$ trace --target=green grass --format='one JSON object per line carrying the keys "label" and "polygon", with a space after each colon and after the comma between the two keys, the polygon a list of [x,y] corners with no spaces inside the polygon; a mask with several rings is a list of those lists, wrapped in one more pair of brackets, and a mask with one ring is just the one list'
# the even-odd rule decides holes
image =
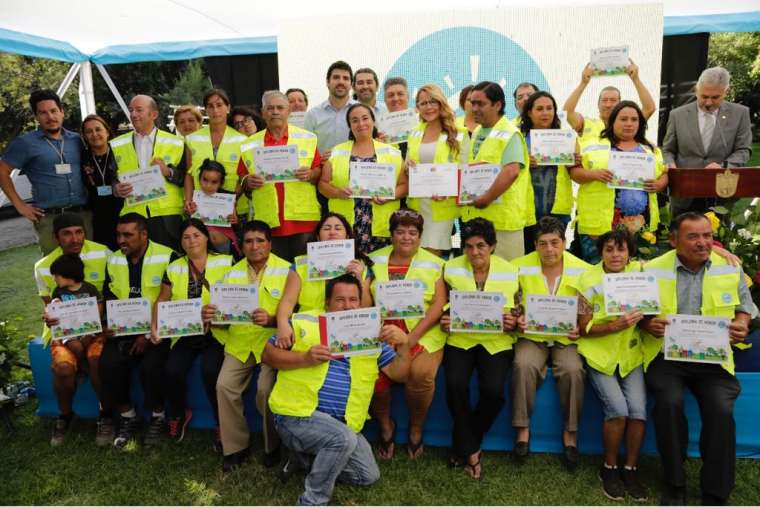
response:
{"label": "green grass", "polygon": [[747,166],[752,167],[760,167],[760,142],[752,144],[752,154]]}

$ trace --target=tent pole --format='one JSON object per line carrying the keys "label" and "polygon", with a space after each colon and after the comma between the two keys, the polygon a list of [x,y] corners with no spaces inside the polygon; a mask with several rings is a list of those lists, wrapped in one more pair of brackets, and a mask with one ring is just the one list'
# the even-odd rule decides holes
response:
{"label": "tent pole", "polygon": [[96,67],[105,81],[110,90],[120,106],[126,117],[129,122],[130,115],[128,108],[121,95],[106,70],[104,65],[95,63]]}
{"label": "tent pole", "polygon": [[78,73],[80,69],[80,64],[75,62],[70,68],[67,74],[64,79],[59,86],[57,93],[58,96],[61,97],[65,94],[73,80]]}
{"label": "tent pole", "polygon": [[91,66],[91,62],[87,61],[81,64],[80,71],[79,89],[80,107],[82,118],[83,120],[87,115],[96,113]]}

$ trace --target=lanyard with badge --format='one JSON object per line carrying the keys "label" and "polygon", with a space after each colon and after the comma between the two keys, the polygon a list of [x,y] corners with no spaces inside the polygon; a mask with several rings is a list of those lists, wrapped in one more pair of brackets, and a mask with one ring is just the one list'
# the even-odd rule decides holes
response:
{"label": "lanyard with badge", "polygon": [[105,178],[105,174],[108,167],[108,163],[110,155],[110,145],[106,154],[105,161],[102,168],[100,164],[97,159],[97,156],[93,153],[91,157],[98,171],[101,176],[101,181],[104,185],[97,185],[97,196],[112,196],[112,187],[106,184]]}
{"label": "lanyard with badge", "polygon": [[61,140],[60,151],[46,136],[44,139],[56,153],[60,158],[60,163],[55,164],[55,168],[56,174],[60,175],[64,175],[71,174],[71,165],[65,162],[64,154],[65,140],[62,134]]}

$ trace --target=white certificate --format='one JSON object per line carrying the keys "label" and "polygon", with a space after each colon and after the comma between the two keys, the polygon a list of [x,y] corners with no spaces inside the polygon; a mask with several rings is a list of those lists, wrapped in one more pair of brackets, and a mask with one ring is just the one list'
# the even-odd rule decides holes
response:
{"label": "white certificate", "polygon": [[167,195],[165,180],[158,165],[154,165],[146,169],[119,174],[118,178],[120,183],[129,183],[133,189],[131,193],[125,197],[125,205],[130,206],[140,204],[159,199]]}
{"label": "white certificate", "polygon": [[424,296],[425,286],[420,280],[398,280],[386,282],[378,282],[376,286],[376,303],[379,307],[381,316],[384,320],[391,319],[422,318],[425,314],[424,303]]}
{"label": "white certificate", "polygon": [[59,324],[51,327],[52,339],[68,341],[68,339],[100,333],[102,330],[101,321],[96,297],[88,297],[67,301],[59,302],[53,302],[48,305],[47,309],[50,316],[59,319]]}
{"label": "white certificate", "polygon": [[622,74],[625,74],[627,68],[630,64],[629,55],[629,46],[623,46],[591,49],[590,64],[594,76]]}
{"label": "white certificate", "polygon": [[706,317],[695,315],[668,315],[669,324],[665,328],[665,335],[663,343],[664,356],[666,360],[719,364],[727,361],[730,353],[729,319]]}
{"label": "white certificate", "polygon": [[526,302],[526,334],[533,334],[566,336],[577,327],[577,296],[566,297],[556,296],[544,296],[528,295]]}
{"label": "white certificate", "polygon": [[646,315],[656,315],[660,313],[659,290],[656,278],[652,273],[632,273],[615,273],[605,274],[603,280],[605,312],[609,315],[618,315],[637,310]]}
{"label": "white certificate", "polygon": [[[470,204],[478,197],[484,194],[490,189],[501,170],[501,167],[495,164],[477,164],[473,165],[465,165],[460,171],[460,179],[458,204]],[[500,197],[493,202],[500,202]]]}
{"label": "white certificate", "polygon": [[353,310],[327,313],[320,318],[321,343],[330,348],[330,353],[339,357],[346,357],[379,353],[382,347],[379,337],[381,326],[381,321],[378,307],[372,307]]}
{"label": "white certificate", "polygon": [[204,224],[222,227],[231,227],[227,217],[233,213],[236,198],[235,194],[227,193],[215,193],[210,195],[198,190],[194,190],[193,201],[197,204],[197,209],[193,216],[201,220]]}
{"label": "white certificate", "polygon": [[497,333],[503,331],[503,307],[505,303],[505,297],[500,292],[460,291],[450,291],[450,332],[455,333]]}
{"label": "white certificate", "polygon": [[300,111],[298,112],[290,112],[288,116],[288,124],[301,128],[304,128],[306,112]]}
{"label": "white certificate", "polygon": [[252,323],[252,317],[253,313],[259,306],[259,290],[256,284],[229,284],[216,283],[211,288],[211,304],[216,307],[216,311],[211,324]]}
{"label": "white certificate", "polygon": [[106,309],[108,328],[114,332],[114,336],[123,336],[139,334],[150,334],[151,330],[151,303],[147,298],[141,297],[118,300],[110,300],[106,302]]}
{"label": "white certificate", "polygon": [[419,118],[417,113],[413,108],[401,111],[393,112],[387,112],[379,117],[377,126],[378,130],[386,136],[386,142],[390,144],[396,144],[406,142],[411,131],[416,128],[419,123]]}
{"label": "white certificate", "polygon": [[643,190],[645,181],[655,179],[655,158],[652,154],[644,153],[632,152],[610,151],[609,156],[608,170],[613,173],[613,179],[607,186],[611,188],[623,188]]}
{"label": "white certificate", "polygon": [[311,242],[307,244],[307,265],[308,280],[328,280],[339,276],[347,272],[347,266],[355,257],[355,248],[353,239],[346,240],[338,240],[315,242]]}
{"label": "white certificate", "polygon": [[254,162],[256,173],[263,177],[266,183],[292,181],[299,181],[294,173],[300,167],[298,156],[298,147],[295,145],[287,145],[283,146],[259,147],[254,148]]}
{"label": "white certificate", "polygon": [[349,186],[352,192],[352,197],[357,198],[366,198],[379,197],[389,199],[395,199],[395,188],[397,180],[396,173],[394,166],[390,164],[384,164],[369,162],[350,162],[350,177]]}
{"label": "white certificate", "polygon": [[531,154],[536,161],[537,165],[574,165],[575,159],[576,134],[574,130],[551,129],[532,129],[530,132]]}
{"label": "white certificate", "polygon": [[444,164],[418,164],[408,168],[409,174],[409,197],[429,198],[432,197],[450,197],[457,196],[458,192],[458,168],[457,164],[449,163]]}
{"label": "white certificate", "polygon": [[159,338],[169,338],[203,334],[203,324],[201,312],[202,308],[202,303],[201,298],[194,298],[194,299],[160,302],[157,303],[157,329]]}
{"label": "white certificate", "polygon": [[565,111],[557,111],[557,115],[559,120],[560,120],[560,128],[567,129],[571,128],[571,126],[568,122],[567,117],[567,112]]}

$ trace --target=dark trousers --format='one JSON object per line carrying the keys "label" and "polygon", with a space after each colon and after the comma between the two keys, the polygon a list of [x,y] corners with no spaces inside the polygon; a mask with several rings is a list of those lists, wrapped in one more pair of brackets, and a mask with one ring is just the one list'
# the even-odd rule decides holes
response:
{"label": "dark trousers", "polygon": [[210,334],[181,338],[169,352],[166,367],[167,396],[169,404],[169,418],[176,418],[182,416],[186,407],[187,374],[197,356],[201,355],[201,372],[202,382],[215,417],[218,423],[218,407],[216,393],[216,384],[218,375],[224,360],[224,347],[214,338]]}
{"label": "dark trousers", "polygon": [[654,395],[653,421],[655,426],[657,444],[665,474],[665,481],[671,488],[682,488],[687,485],[684,463],[687,455],[688,425],[683,406],[684,388],[688,388],[696,398],[699,406],[702,423],[699,446],[703,464],[700,474],[702,497],[714,503],[724,503],[728,498],[735,483],[736,438],[735,423],[733,415],[734,403],[740,392],[740,386],[736,378],[718,365],[681,362],[664,360],[661,354],[650,365],[646,374],[647,385]]}
{"label": "dark trousers", "polygon": [[[446,345],[444,355],[447,403],[453,420],[453,453],[459,457],[466,458],[480,449],[483,436],[490,428],[505,402],[504,394],[505,384],[513,359],[513,350],[490,354],[481,344],[467,350]],[[478,376],[479,398],[475,409],[471,407],[469,396],[471,376],[476,369]]]}
{"label": "dark trousers", "polygon": [[106,340],[99,362],[99,366],[104,395],[109,407],[134,406],[130,394],[130,385],[132,370],[141,365],[141,379],[144,395],[144,407],[149,410],[159,412],[164,411],[164,367],[169,349],[169,341],[164,341],[157,345],[149,344],[142,355],[131,355],[130,351],[135,338],[110,338]]}
{"label": "dark trousers", "polygon": [[180,228],[183,220],[181,215],[166,215],[168,216],[149,217],[147,221],[149,238],[153,241],[169,247],[178,252],[180,251]]}
{"label": "dark trousers", "polygon": [[278,237],[272,237],[272,252],[279,257],[289,262],[293,262],[295,257],[306,254],[307,247],[306,246],[311,233],[301,233],[288,236]]}

